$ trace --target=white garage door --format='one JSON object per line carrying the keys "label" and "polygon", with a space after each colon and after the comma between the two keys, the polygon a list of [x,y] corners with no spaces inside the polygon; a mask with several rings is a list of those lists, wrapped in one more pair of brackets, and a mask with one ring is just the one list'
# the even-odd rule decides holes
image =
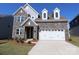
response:
{"label": "white garage door", "polygon": [[39,34],[39,40],[65,40],[65,31],[63,30],[61,31],[40,31]]}

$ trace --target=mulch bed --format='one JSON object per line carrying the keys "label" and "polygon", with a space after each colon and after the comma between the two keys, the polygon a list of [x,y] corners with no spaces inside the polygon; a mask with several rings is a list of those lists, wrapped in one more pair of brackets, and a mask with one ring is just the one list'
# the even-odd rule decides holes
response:
{"label": "mulch bed", "polygon": [[[22,40],[23,41],[19,40],[20,41],[9,39],[10,40],[5,39],[7,40],[0,40],[0,44],[4,44],[8,42],[12,43],[11,42],[13,43],[11,44],[22,45],[34,45],[32,46],[36,45],[29,42],[27,43],[26,43]],[[38,40],[32,40],[31,42],[38,42]]]}

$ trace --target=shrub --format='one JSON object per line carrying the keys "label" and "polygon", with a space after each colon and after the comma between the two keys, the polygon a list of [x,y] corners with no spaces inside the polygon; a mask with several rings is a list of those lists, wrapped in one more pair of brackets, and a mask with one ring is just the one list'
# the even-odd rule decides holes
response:
{"label": "shrub", "polygon": [[15,39],[17,43],[19,43],[19,39],[16,37]]}
{"label": "shrub", "polygon": [[31,44],[31,41],[28,41],[28,44]]}
{"label": "shrub", "polygon": [[20,40],[21,43],[24,43],[24,40]]}
{"label": "shrub", "polygon": [[16,40],[17,43],[19,43],[19,40]]}

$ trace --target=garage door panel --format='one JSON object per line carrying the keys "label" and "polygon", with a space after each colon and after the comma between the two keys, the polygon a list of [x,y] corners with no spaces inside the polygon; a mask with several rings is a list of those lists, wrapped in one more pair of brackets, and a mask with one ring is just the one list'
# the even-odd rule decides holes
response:
{"label": "garage door panel", "polygon": [[39,33],[39,40],[65,40],[65,31],[42,31],[40,32]]}

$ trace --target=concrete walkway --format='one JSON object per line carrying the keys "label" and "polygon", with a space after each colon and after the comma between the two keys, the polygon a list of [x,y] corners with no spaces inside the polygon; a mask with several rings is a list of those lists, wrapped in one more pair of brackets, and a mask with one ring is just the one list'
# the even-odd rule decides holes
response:
{"label": "concrete walkway", "polygon": [[79,47],[73,45],[65,41],[57,41],[59,40],[55,41],[51,41],[47,40],[49,41],[43,41],[42,40],[38,41],[38,42],[32,49],[28,54],[29,55],[66,55],[79,54]]}

